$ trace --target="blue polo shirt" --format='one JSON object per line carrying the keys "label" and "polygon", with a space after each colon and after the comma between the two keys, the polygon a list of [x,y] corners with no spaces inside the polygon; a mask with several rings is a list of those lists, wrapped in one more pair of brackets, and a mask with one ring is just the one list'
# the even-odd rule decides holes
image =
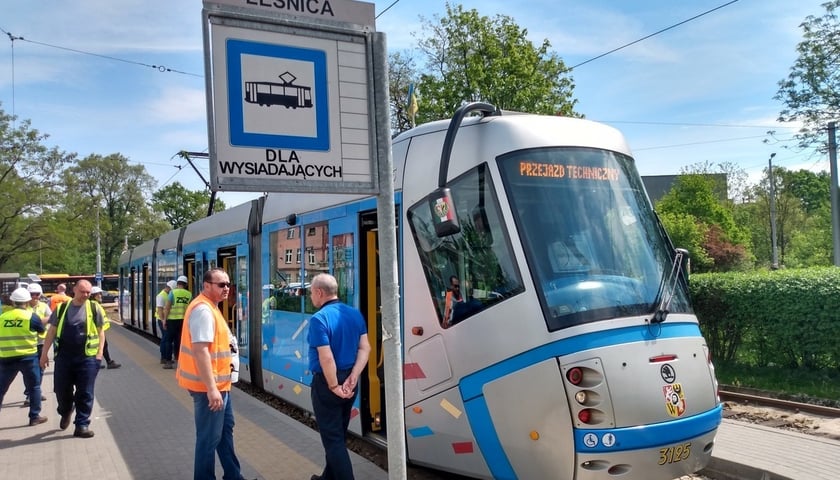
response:
{"label": "blue polo shirt", "polygon": [[356,360],[360,336],[367,333],[365,320],[361,313],[355,308],[342,303],[336,299],[324,304],[319,311],[314,314],[310,320],[308,335],[309,351],[309,370],[314,373],[322,373],[317,350],[319,346],[329,345],[333,354],[338,370],[347,370],[352,368]]}

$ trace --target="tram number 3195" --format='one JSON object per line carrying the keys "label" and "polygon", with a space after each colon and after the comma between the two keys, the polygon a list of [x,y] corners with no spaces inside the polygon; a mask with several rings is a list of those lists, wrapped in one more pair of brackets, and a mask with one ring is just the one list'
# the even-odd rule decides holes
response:
{"label": "tram number 3195", "polygon": [[691,451],[691,442],[663,448],[659,450],[659,457],[658,464],[661,465],[680,462],[689,458]]}

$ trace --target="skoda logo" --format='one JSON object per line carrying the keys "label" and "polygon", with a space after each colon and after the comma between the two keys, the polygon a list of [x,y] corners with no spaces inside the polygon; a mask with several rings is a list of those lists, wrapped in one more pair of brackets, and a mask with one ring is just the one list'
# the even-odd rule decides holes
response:
{"label": "skoda logo", "polygon": [[669,364],[665,364],[661,366],[660,372],[661,376],[664,381],[669,384],[673,383],[676,379],[676,373],[673,367]]}

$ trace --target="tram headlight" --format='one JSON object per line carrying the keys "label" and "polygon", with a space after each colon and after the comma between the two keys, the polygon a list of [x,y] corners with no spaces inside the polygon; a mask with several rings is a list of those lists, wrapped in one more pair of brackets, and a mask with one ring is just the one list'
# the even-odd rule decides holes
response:
{"label": "tram headlight", "polygon": [[579,391],[575,393],[575,400],[581,405],[586,405],[587,399],[587,393],[584,391]]}

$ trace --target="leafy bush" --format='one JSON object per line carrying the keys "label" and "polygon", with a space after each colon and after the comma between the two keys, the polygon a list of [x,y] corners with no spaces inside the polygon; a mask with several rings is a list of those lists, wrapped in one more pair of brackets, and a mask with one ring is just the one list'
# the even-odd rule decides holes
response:
{"label": "leafy bush", "polygon": [[769,271],[749,273],[718,273],[696,274],[691,276],[690,287],[696,313],[707,341],[716,361],[727,363],[735,362],[756,367],[770,367],[822,369],[840,369],[840,268],[826,267],[806,269]]}

